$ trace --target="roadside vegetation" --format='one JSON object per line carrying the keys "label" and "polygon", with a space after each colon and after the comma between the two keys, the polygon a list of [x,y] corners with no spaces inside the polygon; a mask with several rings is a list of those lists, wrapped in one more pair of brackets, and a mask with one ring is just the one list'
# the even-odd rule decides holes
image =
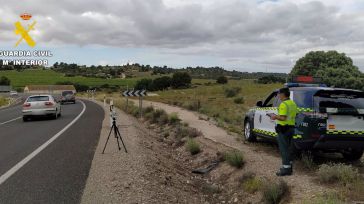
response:
{"label": "roadside vegetation", "polygon": [[9,102],[7,98],[3,97],[0,96],[0,107],[7,105],[8,105]]}
{"label": "roadside vegetation", "polygon": [[132,88],[135,84],[140,78],[135,78],[119,79],[115,78],[111,79],[99,78],[92,77],[72,76],[67,76],[61,73],[56,72],[52,70],[46,69],[48,70],[38,69],[25,69],[27,70],[18,71],[12,70],[0,71],[0,77],[4,76],[11,80],[11,85],[15,88],[22,88],[28,85],[52,85],[59,84],[65,82],[69,82],[86,86],[90,88],[96,87],[100,87],[103,85],[108,84],[108,86],[112,86],[125,87],[125,89],[127,85]]}
{"label": "roadside vegetation", "polygon": [[344,184],[344,185],[352,183],[361,177],[357,169],[350,165],[346,165],[341,163],[337,164],[330,163],[328,164],[322,164],[318,170],[317,174],[318,176],[319,181],[323,182],[324,183],[337,183]]}
{"label": "roadside vegetation", "polygon": [[150,96],[145,99],[165,103],[172,105],[180,106],[189,110],[196,111],[202,113],[215,120],[218,126],[222,127],[231,132],[242,134],[243,120],[245,114],[248,109],[256,104],[257,101],[262,99],[274,89],[282,86],[284,84],[259,84],[252,80],[231,80],[226,84],[218,84],[215,80],[199,79],[193,79],[192,82],[191,88],[185,89],[170,89],[163,91],[157,91],[155,96]]}
{"label": "roadside vegetation", "polygon": [[242,185],[244,191],[249,193],[252,194],[262,189],[263,185],[263,180],[255,175],[255,173],[251,172],[247,172],[240,178],[240,183],[241,181]]}
{"label": "roadside vegetation", "polygon": [[187,149],[191,154],[192,155],[198,154],[201,150],[199,143],[194,139],[192,138],[188,138],[186,143],[186,147]]}
{"label": "roadside vegetation", "polygon": [[238,168],[242,168],[245,163],[245,161],[244,156],[242,152],[237,150],[231,150],[233,151],[225,152],[224,157],[225,161],[226,161],[232,166]]}
{"label": "roadside vegetation", "polygon": [[263,200],[265,203],[272,204],[276,204],[280,203],[283,198],[288,194],[289,194],[289,187],[287,183],[283,180],[279,180],[278,182],[266,182],[266,183],[263,187],[262,193],[263,195]]}
{"label": "roadside vegetation", "polygon": [[361,175],[357,167],[341,163],[329,163],[327,164],[322,164],[317,171],[317,179],[322,185],[326,185],[332,188],[334,187],[337,191],[334,196],[331,195],[320,198],[325,201],[338,201],[335,203],[347,203],[353,201],[360,201],[364,200],[364,180],[363,175]]}

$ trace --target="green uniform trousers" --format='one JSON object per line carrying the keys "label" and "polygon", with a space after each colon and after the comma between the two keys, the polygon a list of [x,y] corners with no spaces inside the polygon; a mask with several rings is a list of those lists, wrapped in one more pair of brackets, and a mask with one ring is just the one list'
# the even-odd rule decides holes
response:
{"label": "green uniform trousers", "polygon": [[294,127],[291,127],[289,128],[283,132],[278,131],[278,143],[280,152],[282,159],[282,165],[285,166],[290,166],[293,160],[291,146],[292,139],[294,134]]}

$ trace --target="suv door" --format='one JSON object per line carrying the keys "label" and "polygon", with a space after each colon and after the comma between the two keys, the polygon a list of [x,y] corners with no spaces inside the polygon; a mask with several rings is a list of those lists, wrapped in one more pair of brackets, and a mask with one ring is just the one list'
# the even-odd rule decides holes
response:
{"label": "suv door", "polygon": [[278,106],[280,102],[277,96],[277,90],[269,95],[263,103],[263,106],[256,109],[254,117],[254,124],[255,132],[269,136],[276,136],[275,129],[276,122],[273,120],[271,120],[269,116],[267,116],[268,113],[272,113],[277,114],[277,106]]}

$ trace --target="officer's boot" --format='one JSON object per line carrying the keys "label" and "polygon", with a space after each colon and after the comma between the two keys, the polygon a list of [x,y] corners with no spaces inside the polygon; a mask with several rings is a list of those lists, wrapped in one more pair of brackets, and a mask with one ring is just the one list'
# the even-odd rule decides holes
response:
{"label": "officer's boot", "polygon": [[288,176],[292,175],[292,167],[288,168],[281,167],[283,168],[279,168],[281,169],[277,172],[276,173],[277,176]]}

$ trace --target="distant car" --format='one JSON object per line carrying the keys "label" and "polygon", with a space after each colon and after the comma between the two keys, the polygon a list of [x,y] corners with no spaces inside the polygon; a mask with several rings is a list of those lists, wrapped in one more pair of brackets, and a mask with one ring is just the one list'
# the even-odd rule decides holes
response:
{"label": "distant car", "polygon": [[70,102],[74,104],[76,103],[75,95],[73,91],[63,91],[61,95],[61,104],[62,104]]}
{"label": "distant car", "polygon": [[10,96],[18,96],[18,92],[16,91],[10,91]]}
{"label": "distant car", "polygon": [[27,98],[23,105],[22,113],[23,115],[23,121],[27,121],[33,117],[38,116],[49,116],[53,118],[53,119],[57,119],[61,114],[61,106],[59,102],[51,95],[32,95]]}

